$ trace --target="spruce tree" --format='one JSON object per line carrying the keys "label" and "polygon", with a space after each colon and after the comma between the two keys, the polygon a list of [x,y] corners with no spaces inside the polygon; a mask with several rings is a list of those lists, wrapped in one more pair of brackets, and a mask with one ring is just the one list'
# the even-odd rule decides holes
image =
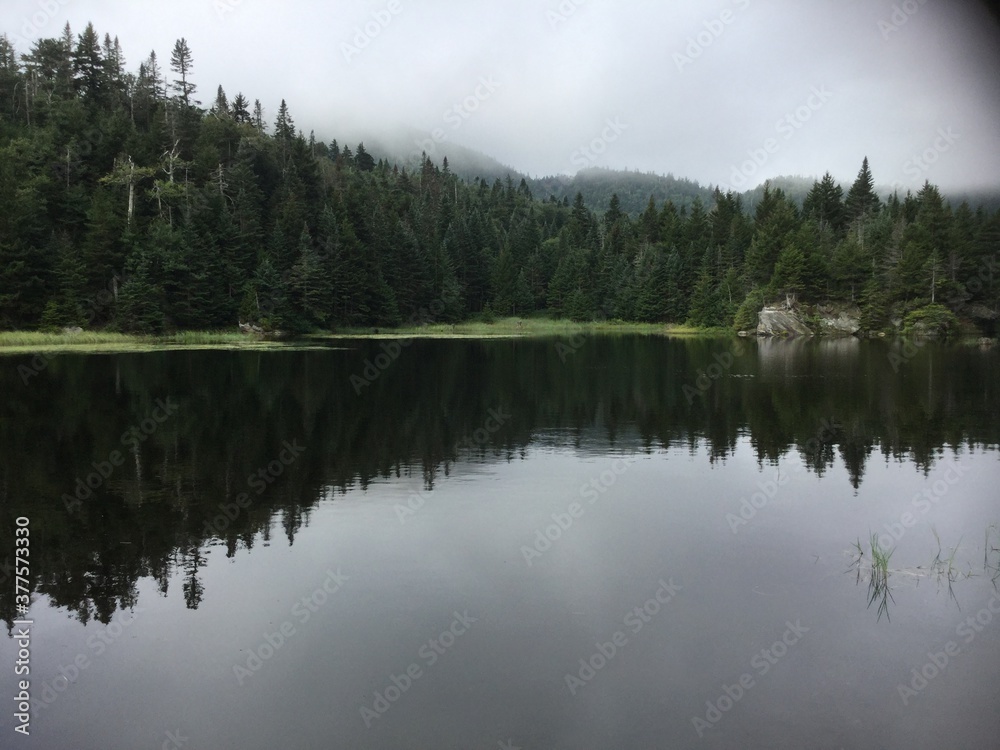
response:
{"label": "spruce tree", "polygon": [[803,213],[806,217],[815,219],[822,228],[829,227],[838,233],[843,225],[844,213],[843,190],[834,180],[828,171],[826,172],[821,181],[816,181],[803,202]]}
{"label": "spruce tree", "polygon": [[196,90],[196,86],[190,81],[193,65],[193,56],[186,40],[182,37],[176,41],[171,55],[170,68],[177,77],[173,80],[171,88],[175,92],[177,100],[187,107],[201,102],[193,100],[192,96]]}
{"label": "spruce tree", "polygon": [[329,326],[333,308],[333,283],[323,257],[312,239],[308,227],[304,226],[299,238],[298,249],[298,259],[290,270],[288,288],[290,297],[295,309],[306,328],[325,328]]}
{"label": "spruce tree", "polygon": [[77,44],[73,54],[73,67],[77,88],[88,102],[97,102],[101,93],[101,86],[104,75],[104,63],[101,53],[101,47],[99,38],[92,24],[88,23],[83,33],[79,36]]}
{"label": "spruce tree", "polygon": [[867,157],[865,157],[858,175],[847,194],[844,205],[844,218],[847,223],[858,227],[868,218],[878,212],[880,205],[880,201],[874,190],[874,181]]}

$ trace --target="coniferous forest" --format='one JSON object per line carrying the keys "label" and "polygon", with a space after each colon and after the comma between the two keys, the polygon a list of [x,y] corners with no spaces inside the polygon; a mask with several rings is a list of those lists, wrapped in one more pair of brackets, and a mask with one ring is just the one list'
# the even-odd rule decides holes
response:
{"label": "coniferous forest", "polygon": [[136,332],[231,328],[240,321],[293,332],[540,313],[580,320],[611,319],[752,328],[761,305],[773,301],[854,301],[861,309],[862,329],[875,332],[919,308],[941,304],[960,317],[990,329],[1000,302],[995,260],[1000,241],[1000,215],[964,203],[953,207],[934,185],[881,201],[866,157],[853,183],[845,189],[828,174],[815,183],[802,205],[769,187],[751,209],[737,193],[714,191],[714,200],[685,206],[652,200],[638,215],[627,214],[616,195],[604,207],[534,194],[526,180],[461,180],[442,163],[399,164],[369,153],[363,146],[305,137],[284,100],[272,120],[252,95],[203,92],[197,81],[196,55],[181,38],[164,61],[153,52],[137,66],[126,64],[119,40],[89,26],[77,35],[67,26],[60,37],[37,40],[25,51],[0,37],[0,328],[43,329],[78,326]]}

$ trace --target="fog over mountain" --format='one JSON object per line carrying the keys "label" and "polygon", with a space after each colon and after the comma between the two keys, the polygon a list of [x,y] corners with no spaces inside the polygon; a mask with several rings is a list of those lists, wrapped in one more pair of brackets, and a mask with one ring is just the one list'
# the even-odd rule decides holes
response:
{"label": "fog over mountain", "polygon": [[1000,183],[1000,33],[997,21],[983,2],[930,0],[817,0],[808,4],[786,0],[722,0],[661,3],[650,0],[509,0],[503,3],[394,0],[269,3],[258,0],[178,0],[143,4],[114,0],[7,0],[0,28],[23,54],[38,37],[60,35],[67,20],[76,34],[91,20],[99,33],[121,37],[130,71],[154,49],[165,64],[175,40],[185,36],[194,54],[194,82],[206,107],[220,82],[231,97],[240,91],[261,101],[271,123],[284,97],[299,128],[324,140],[371,136],[402,141],[417,156],[422,149],[438,161],[454,145],[469,146],[531,176],[570,174],[587,167],[629,168],[747,190],[774,175],[819,175],[828,170],[842,183],[853,179],[865,154],[879,183],[917,190],[926,178],[946,189],[971,189]]}

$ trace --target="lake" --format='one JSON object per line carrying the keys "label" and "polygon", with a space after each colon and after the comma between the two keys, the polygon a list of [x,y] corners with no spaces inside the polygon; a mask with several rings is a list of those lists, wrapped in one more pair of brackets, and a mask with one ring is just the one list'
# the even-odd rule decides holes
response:
{"label": "lake", "polygon": [[[887,748],[996,747],[1000,740],[1000,350],[859,340],[773,341],[597,335],[547,340],[333,340],[266,351],[181,351],[0,357],[0,607],[10,635],[0,645],[3,748],[203,748]],[[27,612],[18,614],[13,562],[20,538],[30,539]],[[30,680],[30,736],[16,734],[19,680]]]}

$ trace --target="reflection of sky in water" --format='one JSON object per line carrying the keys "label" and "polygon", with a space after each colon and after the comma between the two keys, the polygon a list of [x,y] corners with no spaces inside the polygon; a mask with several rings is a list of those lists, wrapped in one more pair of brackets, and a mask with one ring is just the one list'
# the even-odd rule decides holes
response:
{"label": "reflection of sky in water", "polygon": [[[268,544],[227,557],[219,543],[204,549],[200,579],[206,595],[197,611],[184,608],[179,571],[164,597],[144,581],[136,620],[99,656],[86,640],[94,634],[36,602],[37,666],[47,680],[78,651],[92,657],[90,666],[38,721],[40,737],[51,738],[110,701],[144,727],[183,725],[206,746],[266,747],[283,735],[274,721],[247,705],[279,710],[304,748],[322,737],[340,747],[422,747],[450,736],[472,743],[490,726],[507,735],[519,732],[525,747],[606,747],[597,737],[634,735],[637,743],[691,744],[691,717],[747,671],[756,679],[744,710],[727,714],[710,737],[752,736],[769,747],[788,737],[805,743],[818,726],[847,747],[905,747],[933,724],[972,740],[982,723],[983,697],[958,704],[952,681],[942,678],[920,713],[905,710],[895,688],[926,651],[951,639],[965,612],[984,606],[993,590],[984,576],[956,583],[957,603],[932,579],[896,585],[891,625],[866,608],[867,589],[846,572],[851,542],[897,517],[928,482],[907,463],[875,463],[856,494],[840,464],[821,478],[802,469],[797,455],[760,467],[746,438],[727,461],[710,465],[705,451],[658,450],[627,465],[615,454],[532,446],[521,459],[455,463],[453,473],[429,491],[407,477],[380,480],[316,506],[292,545],[276,528]],[[928,564],[935,553],[930,526],[951,543],[966,535],[959,558],[975,566],[983,551],[971,540],[995,518],[996,454],[982,453],[958,459],[967,474],[948,496],[900,540],[892,565]],[[954,667],[954,679],[986,687],[1000,633],[984,630]],[[359,711],[414,661],[422,666],[421,679],[368,730]],[[564,678],[620,630],[628,640],[618,656],[573,696]],[[421,645],[448,626],[456,610],[478,620],[432,667],[419,655]],[[725,517],[781,469],[789,478],[735,535]],[[232,669],[287,621],[295,634],[240,685]],[[766,675],[750,664],[753,657],[782,636],[788,620],[810,630]],[[328,571],[340,571],[348,581],[303,622],[300,601],[322,586]],[[647,620],[628,615],[655,594],[661,578],[681,586],[676,598]],[[93,727],[90,732],[108,747],[139,747],[141,732]],[[565,518],[572,502],[583,509],[546,547],[535,536]],[[408,515],[397,511],[417,491],[423,506]],[[599,478],[616,463],[621,469],[607,486]],[[583,487],[605,487],[591,503]],[[526,563],[525,548],[545,549]]]}

